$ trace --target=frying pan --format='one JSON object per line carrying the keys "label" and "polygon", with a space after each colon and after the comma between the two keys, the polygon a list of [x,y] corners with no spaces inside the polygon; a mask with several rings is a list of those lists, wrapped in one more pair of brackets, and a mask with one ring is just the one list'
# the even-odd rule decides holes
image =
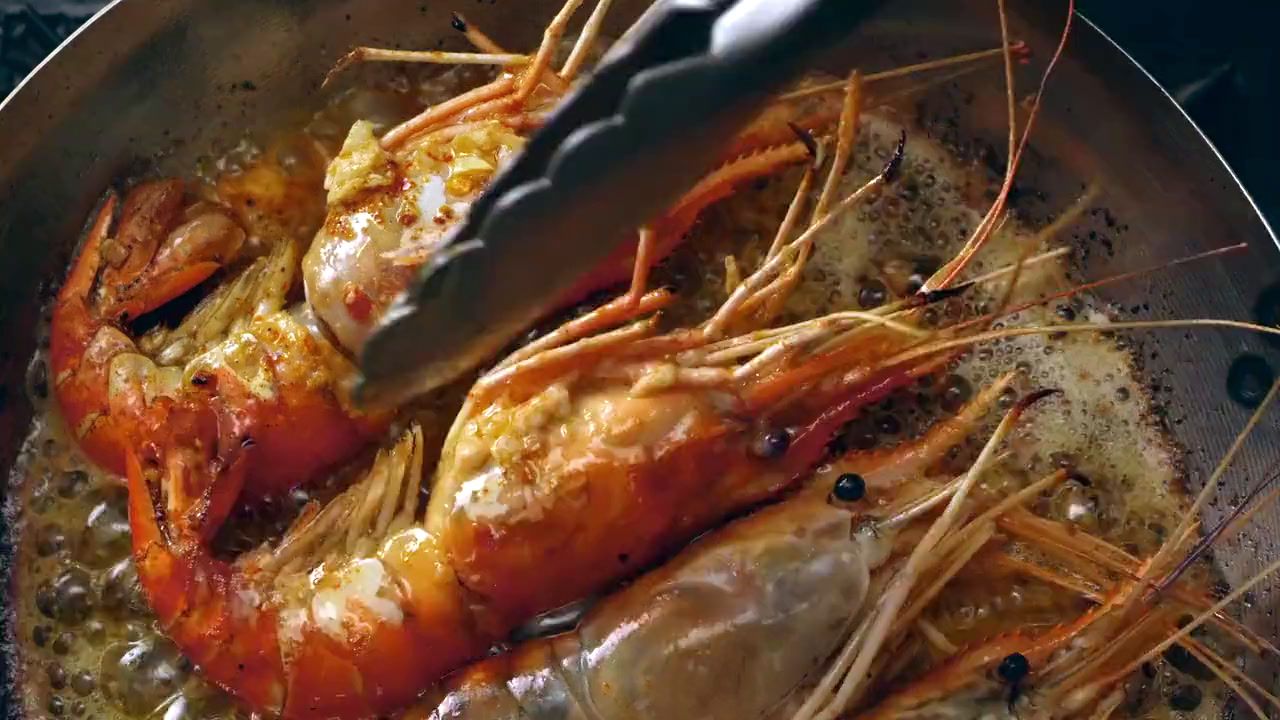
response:
{"label": "frying pan", "polygon": [[[461,9],[510,47],[533,47],[560,0],[117,0],[65,43],[0,108],[0,338],[0,461],[11,473],[2,495],[13,498],[24,475],[13,467],[33,411],[22,390],[42,307],[62,276],[83,221],[108,183],[138,171],[183,174],[213,148],[230,146],[243,135],[309,116],[325,99],[318,84],[336,58],[353,44],[465,49],[449,25],[451,9]],[[1169,96],[1134,61],[1087,20],[1079,19],[1064,61],[1053,78],[1020,187],[1019,208],[1030,215],[1047,214],[1071,201],[1086,182],[1100,183],[1106,208],[1082,236],[1081,276],[1099,276],[1236,242],[1248,242],[1250,251],[1124,284],[1101,294],[1120,311],[1155,317],[1252,317],[1273,324],[1280,313],[1280,263],[1275,236],[1222,158]],[[1187,482],[1195,490],[1249,416],[1228,394],[1227,375],[1234,360],[1249,353],[1274,363],[1280,354],[1257,336],[1211,331],[1188,336],[1174,332],[1140,345],[1145,376],[1161,389],[1154,398],[1175,440],[1183,447]],[[991,46],[999,34],[990,0],[898,0],[851,46],[845,59],[872,68]],[[1002,86],[991,72],[930,91],[915,107],[929,127],[959,142],[1003,146]],[[1214,523],[1280,456],[1275,424],[1266,421],[1243,451],[1204,520]],[[1275,558],[1280,515],[1265,512],[1243,536],[1215,554],[1226,580],[1235,584]],[[1038,51],[1020,84],[1028,91],[1062,25],[1063,2],[1014,2],[1013,32]],[[22,510],[5,501],[0,552],[8,594],[23,592],[12,581],[13,542],[22,529]],[[1265,637],[1280,637],[1270,595],[1260,590],[1246,605],[1244,620]],[[21,664],[10,649],[3,653],[5,715],[21,717]],[[620,0],[612,14],[614,36],[645,2]],[[1254,659],[1248,669],[1267,687],[1275,687],[1276,667]],[[5,640],[14,638],[13,603],[0,600]]]}

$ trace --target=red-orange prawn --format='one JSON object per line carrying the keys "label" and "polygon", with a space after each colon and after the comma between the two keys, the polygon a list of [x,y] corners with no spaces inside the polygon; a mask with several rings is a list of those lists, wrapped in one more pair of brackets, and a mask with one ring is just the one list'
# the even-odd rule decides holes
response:
{"label": "red-orange prawn", "polygon": [[213,293],[155,348],[154,336],[135,340],[129,333],[130,322],[169,303],[234,260],[246,233],[225,209],[202,202],[188,203],[177,180],[142,184],[130,192],[112,234],[115,196],[108,196],[53,307],[50,357],[54,392],[67,425],[91,459],[111,471],[124,474],[126,452],[168,475],[168,505],[177,525],[200,536],[212,535],[240,496],[256,497],[282,491],[349,457],[382,430],[386,418],[358,413],[345,400],[344,376],[351,374],[350,364],[309,328],[305,313],[285,308],[296,255],[287,241],[256,260]]}

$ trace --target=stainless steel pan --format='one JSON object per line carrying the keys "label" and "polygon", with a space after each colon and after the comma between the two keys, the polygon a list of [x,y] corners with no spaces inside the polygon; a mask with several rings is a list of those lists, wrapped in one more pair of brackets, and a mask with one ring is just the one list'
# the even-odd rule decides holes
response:
{"label": "stainless steel pan", "polygon": [[[512,47],[531,47],[559,0],[379,0],[118,0],[74,36],[0,107],[0,336],[6,340],[0,354],[0,463],[11,467],[32,414],[22,390],[42,305],[64,270],[81,224],[105,186],[120,175],[140,169],[184,173],[211,148],[233,142],[247,131],[306,116],[323,101],[319,82],[336,57],[354,44],[463,48],[448,24],[455,4]],[[1104,295],[1120,307],[1159,317],[1261,317],[1273,324],[1280,313],[1280,291],[1268,291],[1280,277],[1276,239],[1231,170],[1171,98],[1119,48],[1087,21],[1078,24],[1064,62],[1054,77],[1022,186],[1043,192],[1043,202],[1024,192],[1024,209],[1033,213],[1059,207],[1089,181],[1101,182],[1110,212],[1100,216],[1081,271],[1088,276],[1131,268],[1233,242],[1249,242],[1250,252],[1124,285]],[[1187,338],[1175,333],[1145,347],[1145,371],[1153,383],[1173,390],[1156,393],[1174,435],[1186,449],[1186,469],[1192,485],[1201,482],[1249,413],[1227,396],[1227,374],[1233,360],[1248,352],[1276,362],[1280,353],[1256,337],[1211,331]],[[848,52],[872,66],[989,45],[996,36],[993,2],[986,0],[899,0]],[[919,111],[957,139],[1000,142],[1002,88],[990,79],[942,89],[920,101]],[[1238,581],[1276,556],[1280,515],[1264,516],[1243,541],[1218,552],[1217,559],[1229,581]],[[1015,2],[1015,33],[1042,51],[1032,65],[1043,63],[1062,22],[1060,2]],[[1228,500],[1275,462],[1280,451],[1275,424],[1267,423],[1244,451],[1224,495]],[[1247,610],[1248,621],[1268,638],[1280,636],[1273,614],[1274,598],[1259,594]],[[6,652],[7,691],[0,701],[17,717],[22,680]],[[11,539],[21,528],[21,508],[8,508],[0,534]],[[614,33],[645,1],[623,0],[614,14]],[[1251,668],[1268,687],[1275,687],[1275,668]],[[1208,509],[1210,523],[1231,505],[1225,501]],[[7,570],[12,547],[5,543],[0,562]],[[7,637],[15,631],[9,614],[2,623]]]}

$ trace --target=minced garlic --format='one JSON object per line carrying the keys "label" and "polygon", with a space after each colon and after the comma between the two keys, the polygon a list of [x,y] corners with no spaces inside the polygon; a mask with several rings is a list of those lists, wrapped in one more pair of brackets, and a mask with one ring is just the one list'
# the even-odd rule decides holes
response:
{"label": "minced garlic", "polygon": [[353,124],[340,152],[327,168],[324,186],[328,192],[327,201],[331,205],[348,200],[362,190],[389,186],[395,181],[396,175],[391,157],[381,147],[373,132],[372,123],[361,120]]}

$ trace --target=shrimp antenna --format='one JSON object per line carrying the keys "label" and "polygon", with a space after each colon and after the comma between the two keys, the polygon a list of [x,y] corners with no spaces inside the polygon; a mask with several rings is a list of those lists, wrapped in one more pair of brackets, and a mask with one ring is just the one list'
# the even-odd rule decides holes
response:
{"label": "shrimp antenna", "polygon": [[[1068,299],[1092,290],[1145,276],[1186,264],[1245,250],[1249,247],[1244,241],[1236,244],[1212,249],[1153,265],[1104,277],[1100,279],[1076,285],[1040,298],[1004,308],[997,312],[968,320],[951,326],[952,331],[975,325],[984,325],[1001,318],[1010,316],[1031,308],[1044,306],[1057,300]],[[942,293],[945,297],[946,290],[922,291],[916,295],[927,298]],[[966,288],[988,278],[984,277],[953,287],[958,288]],[[1024,267],[1029,263],[1030,258],[1018,262]],[[1010,267],[1016,272],[1018,263]]]}
{"label": "shrimp antenna", "polygon": [[558,75],[567,82],[572,82],[582,69],[599,38],[605,17],[613,0],[600,0],[586,22],[569,56]]}
{"label": "shrimp antenna", "polygon": [[1096,687],[1105,687],[1126,677],[1176,643],[1182,642],[1196,630],[1207,622],[1214,619],[1226,608],[1252,589],[1263,580],[1280,570],[1280,560],[1276,560],[1242,584],[1221,600],[1202,612],[1177,631],[1157,644],[1142,655],[1109,675],[1090,684]]}
{"label": "shrimp antenna", "polygon": [[1215,674],[1253,710],[1257,717],[1267,717],[1267,715],[1252,696],[1241,684],[1246,685],[1274,707],[1280,708],[1280,699],[1268,691],[1241,670],[1225,660],[1202,643],[1192,638],[1185,638],[1181,645],[1193,656],[1199,660]]}
{"label": "shrimp antenna", "polygon": [[1272,387],[1228,448],[1174,532],[1170,541],[1165,543],[1152,558],[1147,567],[1146,578],[1158,572],[1170,561],[1173,553],[1187,542],[1203,507],[1219,485],[1221,479],[1235,458],[1241,447],[1280,393],[1280,379]]}
{"label": "shrimp antenna", "polygon": [[354,48],[340,59],[326,75],[321,85],[322,88],[328,87],[340,73],[355,64],[373,62],[388,62],[454,65],[486,65],[511,66],[528,64],[531,60],[530,56],[513,53],[485,53],[401,50],[361,46]]}
{"label": "shrimp antenna", "polygon": [[451,27],[462,34],[475,48],[485,53],[502,53],[506,51],[497,43],[459,12],[452,12],[451,17]]}
{"label": "shrimp antenna", "polygon": [[1171,585],[1215,543],[1236,520],[1250,510],[1257,498],[1280,479],[1280,471],[1276,471],[1254,487],[1232,512],[1227,515],[1210,533],[1206,534],[1188,554],[1164,579],[1157,583],[1152,594],[1163,592]]}
{"label": "shrimp antenna", "polygon": [[998,2],[1005,64],[1006,86],[1009,120],[1009,156],[1005,176],[998,195],[987,214],[975,229],[957,256],[947,263],[925,282],[920,291],[934,290],[952,283],[989,239],[996,228],[996,220],[1003,211],[1012,188],[1014,178],[1038,116],[1048,81],[1062,55],[1071,32],[1075,11],[1074,0],[1069,0],[1067,16],[1059,43],[1042,76],[1026,124],[1019,140],[1016,127],[1015,94],[1013,75],[1013,53],[1009,38],[1008,19],[1004,0]]}
{"label": "shrimp antenna", "polygon": [[[967,65],[975,65],[986,60],[1002,57],[1004,50],[1003,46],[961,54],[907,65],[867,74],[863,79],[865,83],[875,83],[899,78],[932,70]],[[847,80],[840,80],[794,90],[778,96],[777,100],[786,101],[800,99],[816,95],[846,91]],[[1009,45],[1009,51],[1018,62],[1025,62],[1032,54],[1026,41],[1019,40]],[[975,68],[960,68],[961,73],[968,72]]]}

